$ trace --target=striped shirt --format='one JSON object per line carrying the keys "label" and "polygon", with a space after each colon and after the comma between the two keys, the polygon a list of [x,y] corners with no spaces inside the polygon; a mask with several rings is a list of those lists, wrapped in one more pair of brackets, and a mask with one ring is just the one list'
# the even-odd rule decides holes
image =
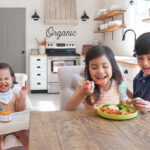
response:
{"label": "striped shirt", "polygon": [[[96,107],[97,105],[102,104],[119,104],[120,102],[120,96],[118,88],[118,85],[116,81],[114,80],[112,80],[111,88],[107,91],[103,91],[101,88],[100,93],[100,97],[98,101],[93,105],[90,105],[86,103],[88,102],[84,101],[84,105],[85,109],[91,109]],[[92,100],[95,101],[96,98],[93,94],[92,96]]]}

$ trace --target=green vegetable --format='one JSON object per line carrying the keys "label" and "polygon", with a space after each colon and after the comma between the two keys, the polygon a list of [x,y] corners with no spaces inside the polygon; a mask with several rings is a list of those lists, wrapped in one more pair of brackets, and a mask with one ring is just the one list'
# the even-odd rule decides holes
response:
{"label": "green vegetable", "polygon": [[101,107],[107,107],[111,105],[112,104],[106,104]]}
{"label": "green vegetable", "polygon": [[119,104],[117,105],[119,109],[120,110],[126,109],[124,105],[125,104]]}
{"label": "green vegetable", "polygon": [[127,108],[124,108],[119,111],[126,112],[127,112]]}

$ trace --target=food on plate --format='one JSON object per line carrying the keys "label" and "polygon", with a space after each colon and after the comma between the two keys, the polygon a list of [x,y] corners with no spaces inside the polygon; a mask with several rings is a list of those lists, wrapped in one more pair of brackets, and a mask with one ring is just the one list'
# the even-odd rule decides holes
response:
{"label": "food on plate", "polygon": [[97,81],[94,83],[100,86],[103,85],[104,85],[105,82],[106,81],[102,79]]}
{"label": "food on plate", "polygon": [[123,104],[105,104],[107,105],[103,105],[103,106],[99,108],[101,112],[107,113],[107,114],[122,115],[127,115],[135,112],[134,111],[134,110],[128,108]]}

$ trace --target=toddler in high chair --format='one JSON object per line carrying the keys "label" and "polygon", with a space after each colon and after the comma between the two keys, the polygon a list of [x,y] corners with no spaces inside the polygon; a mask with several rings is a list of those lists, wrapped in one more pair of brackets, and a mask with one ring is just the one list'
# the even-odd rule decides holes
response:
{"label": "toddler in high chair", "polygon": [[114,54],[110,48],[102,45],[98,45],[89,49],[86,55],[85,60],[85,69],[84,73],[86,82],[83,86],[78,86],[73,95],[68,101],[66,105],[66,110],[72,110],[76,109],[78,105],[82,102],[83,102],[84,108],[87,109],[92,109],[97,107],[97,105],[102,104],[118,104],[123,101],[126,101],[128,98],[126,94],[126,87],[125,82],[123,78],[115,60]]}
{"label": "toddler in high chair", "polygon": [[[13,112],[17,112],[22,111],[25,109],[25,103],[26,97],[28,90],[28,88],[25,88],[25,87],[20,90],[20,95],[19,97],[16,93],[15,94],[11,88],[13,83],[15,79],[14,73],[12,69],[8,64],[4,63],[0,63],[0,107],[4,109],[7,109],[13,113]],[[28,150],[29,148],[29,138],[27,132],[24,130],[20,131],[18,131],[13,133],[19,140],[27,149]],[[0,135],[0,150],[4,149],[3,148],[3,138],[6,136],[4,135]]]}

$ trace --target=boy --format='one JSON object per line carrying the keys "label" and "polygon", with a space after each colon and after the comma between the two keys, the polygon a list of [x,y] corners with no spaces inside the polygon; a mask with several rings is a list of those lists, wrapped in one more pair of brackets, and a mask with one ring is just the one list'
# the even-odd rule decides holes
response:
{"label": "boy", "polygon": [[138,38],[135,43],[135,50],[137,57],[137,62],[141,70],[134,79],[133,84],[133,98],[134,98],[136,102],[135,103],[135,107],[140,111],[143,113],[150,111],[150,32],[147,32],[138,37]]}

